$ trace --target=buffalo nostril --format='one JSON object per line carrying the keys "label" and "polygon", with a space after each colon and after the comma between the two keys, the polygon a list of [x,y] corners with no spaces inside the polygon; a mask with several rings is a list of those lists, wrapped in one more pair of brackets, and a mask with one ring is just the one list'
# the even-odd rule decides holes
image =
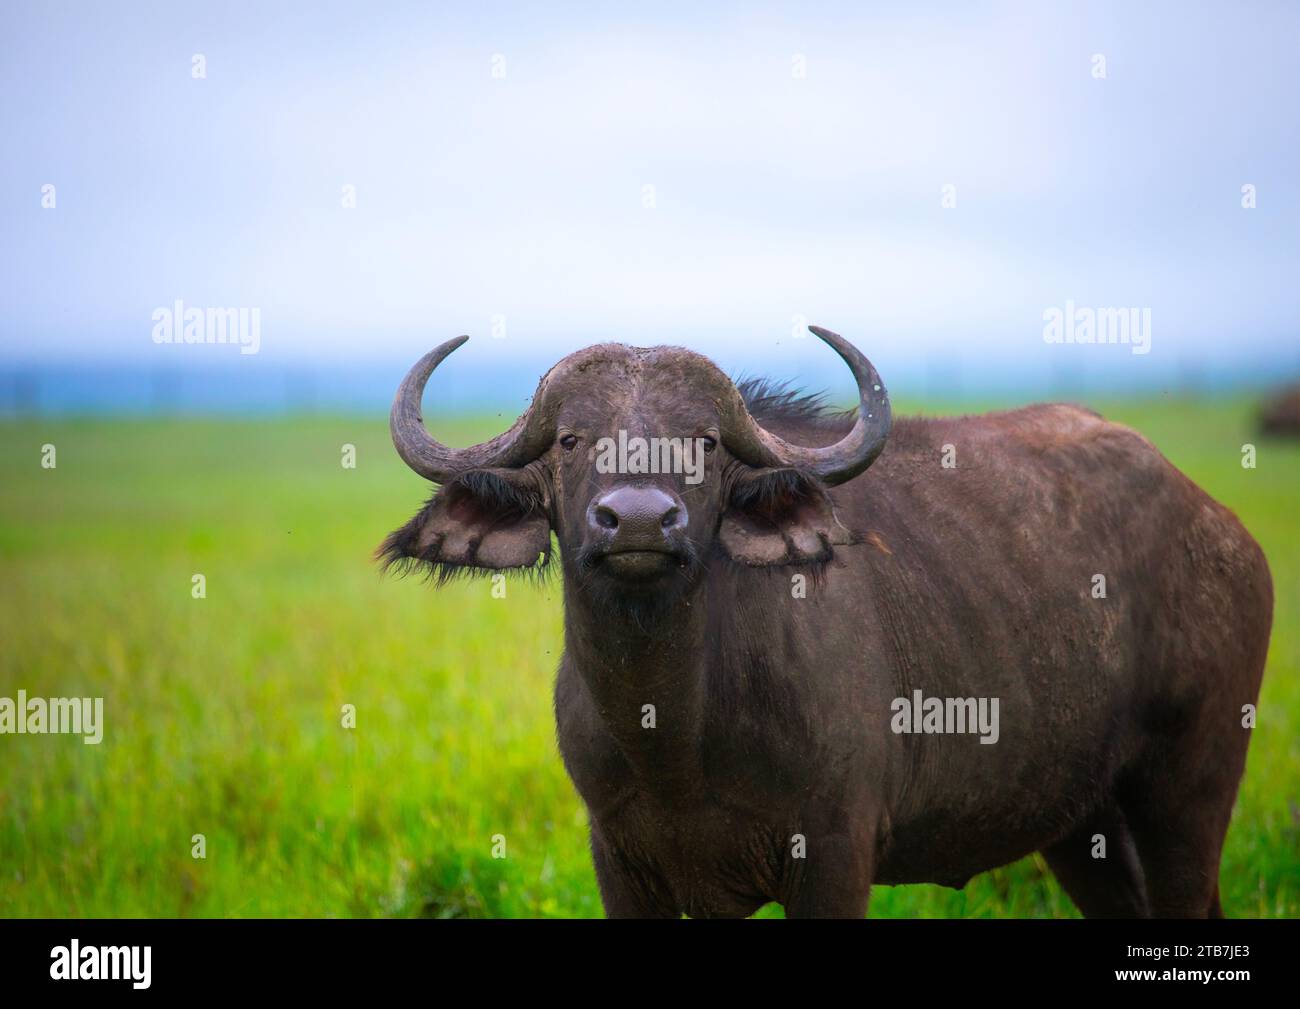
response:
{"label": "buffalo nostril", "polygon": [[677,524],[680,514],[680,509],[676,505],[667,511],[661,518],[661,526],[666,529],[670,528]]}
{"label": "buffalo nostril", "polygon": [[611,508],[601,505],[594,508],[594,518],[596,525],[602,528],[609,529],[616,529],[619,524],[618,515]]}

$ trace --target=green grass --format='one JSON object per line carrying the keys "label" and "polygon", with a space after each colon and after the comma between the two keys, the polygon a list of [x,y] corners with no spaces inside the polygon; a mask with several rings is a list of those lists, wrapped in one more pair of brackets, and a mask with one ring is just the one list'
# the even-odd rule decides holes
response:
{"label": "green grass", "polygon": [[[493,599],[490,582],[461,583],[437,593],[417,580],[380,579],[370,557],[378,541],[415,512],[427,488],[395,458],[383,418],[268,420],[28,420],[0,425],[0,696],[103,696],[107,725],[98,747],[68,736],[0,736],[0,916],[598,916],[601,911],[586,843],[585,814],[558,761],[550,706],[553,672],[561,647],[559,588],[509,582],[506,599]],[[1300,916],[1300,555],[1300,448],[1261,442],[1256,470],[1241,468],[1241,444],[1251,440],[1249,403],[1162,400],[1112,405],[1105,412],[1142,430],[1206,490],[1235,509],[1269,555],[1276,585],[1277,615],[1260,716],[1223,863],[1223,903],[1230,916]],[[875,888],[872,916],[1073,916],[1075,911],[1038,857],[976,878],[961,892],[926,886]],[[457,445],[507,425],[494,419],[438,428]],[[339,465],[344,442],[357,445],[357,469]],[[57,469],[40,468],[45,443],[57,446]],[[207,859],[191,858],[191,836],[206,836]],[[194,573],[207,576],[206,599],[190,596]],[[342,705],[356,705],[357,728],[341,727]],[[491,857],[496,834],[505,836],[507,858]]]}

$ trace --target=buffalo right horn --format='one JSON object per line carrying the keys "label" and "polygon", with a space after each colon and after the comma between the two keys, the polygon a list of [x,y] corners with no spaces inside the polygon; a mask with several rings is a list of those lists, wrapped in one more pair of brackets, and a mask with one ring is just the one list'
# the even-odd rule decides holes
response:
{"label": "buffalo right horn", "polygon": [[423,423],[421,405],[424,388],[431,374],[445,358],[469,339],[463,335],[442,343],[424,356],[412,367],[399,387],[390,414],[390,430],[397,453],[413,471],[436,483],[444,483],[457,475],[473,469],[519,467],[535,459],[544,452],[555,433],[546,430],[535,401],[506,432],[486,442],[463,449],[453,449],[439,442],[429,434]]}
{"label": "buffalo right horn", "polygon": [[834,349],[851,369],[858,388],[858,410],[853,428],[835,444],[824,447],[805,447],[791,444],[764,428],[749,414],[739,394],[732,388],[725,409],[727,427],[723,439],[732,453],[754,465],[800,468],[815,475],[828,486],[840,484],[865,471],[884,448],[891,426],[891,409],[887,392],[872,363],[847,340],[835,333],[817,326],[809,326],[810,331]]}

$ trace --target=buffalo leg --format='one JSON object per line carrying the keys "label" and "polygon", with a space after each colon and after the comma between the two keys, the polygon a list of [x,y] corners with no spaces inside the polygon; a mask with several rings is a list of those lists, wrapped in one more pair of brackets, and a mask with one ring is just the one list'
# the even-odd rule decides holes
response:
{"label": "buffalo leg", "polygon": [[[1111,807],[1087,821],[1070,835],[1042,852],[1057,880],[1083,915],[1088,918],[1126,918],[1149,917],[1149,911],[1138,853],[1131,832],[1118,808]],[[1099,834],[1105,844],[1105,857],[1096,857]]]}
{"label": "buffalo leg", "polygon": [[867,911],[874,869],[873,844],[870,838],[854,833],[828,831],[823,833],[811,828],[804,838],[803,858],[792,857],[787,863],[784,906],[786,918],[864,918]]}
{"label": "buffalo leg", "polygon": [[604,910],[607,918],[681,918],[681,913],[661,883],[638,871],[602,838],[593,824],[590,837],[593,861]]}
{"label": "buffalo leg", "polygon": [[1219,900],[1219,863],[1245,756],[1244,740],[1238,736],[1206,740],[1207,732],[1174,749],[1158,765],[1137,776],[1121,800],[1141,859],[1152,914],[1156,917],[1199,918],[1223,916]]}
{"label": "buffalo leg", "polygon": [[1190,799],[1181,808],[1172,808],[1168,797],[1149,800],[1145,809],[1131,811],[1130,818],[1143,868],[1152,915],[1163,918],[1222,918],[1218,882],[1220,855],[1232,803],[1230,796],[1219,810],[1209,803],[1198,804]]}
{"label": "buffalo leg", "polygon": [[1213,831],[1198,829],[1198,825],[1158,825],[1152,824],[1137,834],[1153,917],[1210,918],[1223,917],[1218,895],[1218,869],[1221,840],[1213,837]]}

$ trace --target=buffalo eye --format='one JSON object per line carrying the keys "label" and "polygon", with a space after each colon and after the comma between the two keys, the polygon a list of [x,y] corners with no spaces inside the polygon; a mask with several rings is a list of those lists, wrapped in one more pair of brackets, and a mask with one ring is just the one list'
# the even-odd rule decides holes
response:
{"label": "buffalo eye", "polygon": [[576,435],[569,433],[559,438],[559,443],[565,451],[570,451],[576,446],[578,439]]}

